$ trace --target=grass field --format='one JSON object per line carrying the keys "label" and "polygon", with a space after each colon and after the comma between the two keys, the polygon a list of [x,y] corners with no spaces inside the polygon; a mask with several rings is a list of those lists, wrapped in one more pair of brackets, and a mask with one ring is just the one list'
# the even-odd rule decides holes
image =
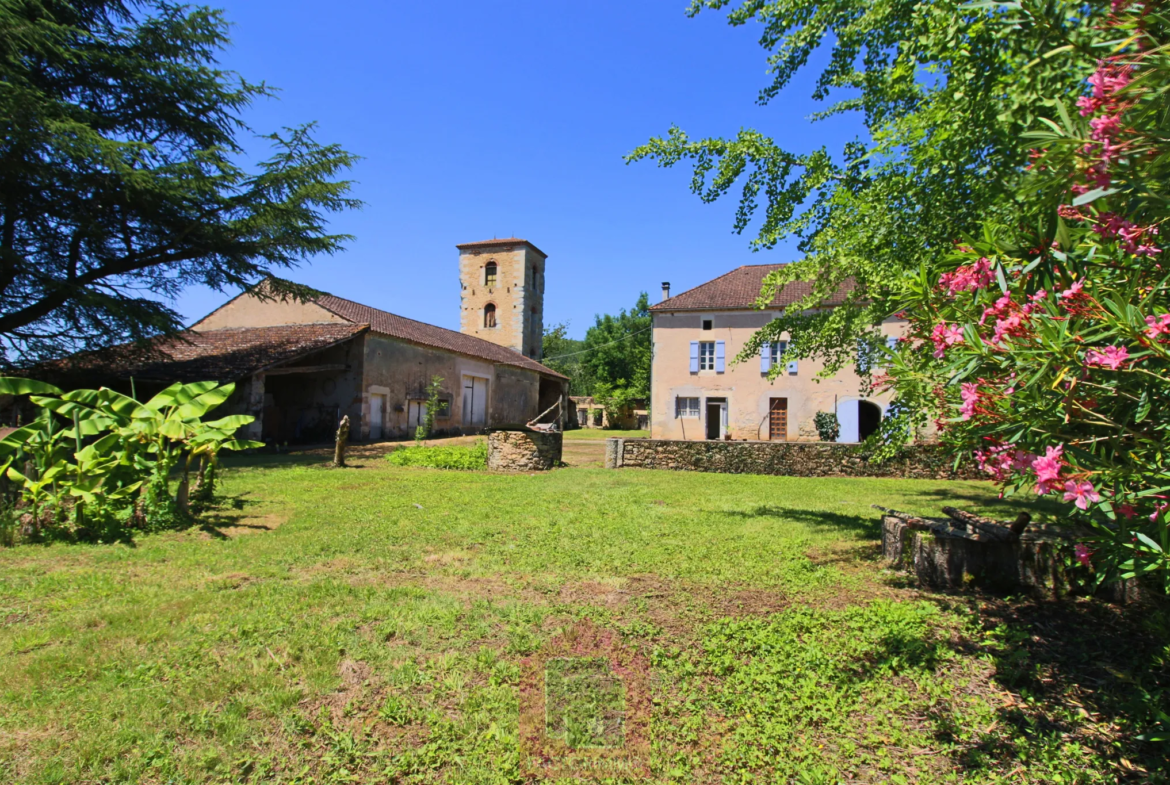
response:
{"label": "grass field", "polygon": [[611,430],[596,428],[578,429],[565,432],[565,439],[570,441],[575,440],[602,440],[613,437],[634,438],[649,438],[649,431],[645,430]]}
{"label": "grass field", "polygon": [[131,546],[25,546],[0,551],[0,779],[13,783],[690,782],[716,783],[959,782],[1101,783],[1159,781],[1166,747],[1137,741],[1165,668],[1164,630],[1095,602],[1040,605],[920,594],[880,568],[874,503],[925,514],[946,503],[1005,514],[988,485],[891,480],[799,479],[572,468],[534,477],[393,467],[376,455],[362,455],[351,469],[329,469],[319,457],[284,455],[225,473],[227,503],[204,530],[141,537]]}

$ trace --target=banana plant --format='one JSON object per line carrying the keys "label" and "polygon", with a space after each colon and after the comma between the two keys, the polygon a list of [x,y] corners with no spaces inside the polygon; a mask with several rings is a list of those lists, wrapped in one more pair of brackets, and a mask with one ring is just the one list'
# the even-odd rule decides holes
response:
{"label": "banana plant", "polygon": [[[201,418],[230,398],[235,385],[211,382],[175,383],[144,403],[110,389],[64,391],[36,380],[0,377],[0,395],[25,396],[41,410],[35,420],[0,440],[0,470],[21,487],[22,502],[39,516],[47,509],[63,510],[63,501],[70,497],[75,522],[81,525],[86,508],[124,509],[150,501],[176,507],[187,516],[190,467],[199,464],[200,492],[209,498],[219,451],[258,448],[262,443],[235,438],[236,431],[254,421],[252,416],[234,415],[206,423]],[[182,469],[177,497],[170,497],[169,476],[181,461]]]}

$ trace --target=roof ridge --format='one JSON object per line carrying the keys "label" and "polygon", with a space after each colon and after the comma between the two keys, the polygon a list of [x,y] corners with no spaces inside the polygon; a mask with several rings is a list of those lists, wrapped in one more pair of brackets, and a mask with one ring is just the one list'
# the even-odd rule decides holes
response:
{"label": "roof ridge", "polygon": [[[349,305],[375,312],[379,314],[412,323],[433,330],[437,330],[483,345],[485,349],[496,350],[501,350],[516,358],[518,367],[524,367],[529,363],[534,364],[552,374],[562,375],[540,362],[523,354],[509,347],[472,335],[401,315],[332,294],[325,293],[322,298],[314,300],[317,304],[352,324],[357,324],[352,318],[321,302],[324,297],[329,297]],[[458,350],[449,348],[445,350],[461,354],[469,354]],[[382,332],[371,324],[370,329],[375,332]]]}

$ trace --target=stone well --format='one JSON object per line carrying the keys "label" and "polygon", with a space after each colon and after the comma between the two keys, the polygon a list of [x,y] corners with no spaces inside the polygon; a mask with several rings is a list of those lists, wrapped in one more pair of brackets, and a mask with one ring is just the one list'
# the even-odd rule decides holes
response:
{"label": "stone well", "polygon": [[489,470],[519,472],[546,471],[560,465],[562,458],[563,436],[561,432],[546,433],[527,430],[496,430],[488,433],[488,453],[487,464]]}

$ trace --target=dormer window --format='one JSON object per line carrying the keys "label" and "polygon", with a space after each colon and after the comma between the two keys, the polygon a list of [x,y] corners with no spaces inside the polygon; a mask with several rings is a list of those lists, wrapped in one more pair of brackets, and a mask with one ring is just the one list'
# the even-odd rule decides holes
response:
{"label": "dormer window", "polygon": [[485,267],[485,285],[489,288],[495,287],[497,282],[497,264],[493,262],[489,262]]}
{"label": "dormer window", "polygon": [[497,326],[496,319],[496,305],[489,303],[484,308],[484,328],[494,328]]}
{"label": "dormer window", "polygon": [[706,318],[702,320],[702,330],[709,331],[713,329],[713,319]]}

